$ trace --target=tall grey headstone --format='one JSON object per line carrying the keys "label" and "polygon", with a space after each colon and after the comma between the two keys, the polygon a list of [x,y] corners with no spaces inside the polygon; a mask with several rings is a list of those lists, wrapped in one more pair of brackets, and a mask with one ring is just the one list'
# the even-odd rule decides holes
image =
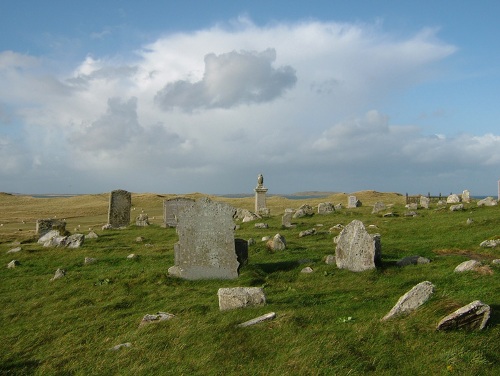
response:
{"label": "tall grey headstone", "polygon": [[180,210],[177,215],[178,219],[177,230],[179,241],[174,245],[175,255],[175,265],[169,268],[169,274],[189,280],[206,279],[233,279],[238,277],[238,262],[235,248],[233,215],[237,212],[234,208],[227,204],[220,202],[214,202],[207,198],[201,198],[192,205]]}
{"label": "tall grey headstone", "polygon": [[194,205],[195,200],[190,198],[182,197],[176,197],[168,200],[164,200],[164,216],[163,214],[164,225],[167,227],[177,227],[177,218],[178,212],[189,206]]}
{"label": "tall grey headstone", "polygon": [[346,269],[357,272],[371,269],[375,269],[377,265],[381,260],[380,234],[371,235],[366,231],[362,222],[358,220],[354,220],[341,231],[338,237],[335,253],[337,267],[341,269]]}
{"label": "tall grey headstone", "polygon": [[266,192],[269,190],[263,186],[263,175],[259,173],[257,180],[257,187],[254,189],[255,193],[255,212],[257,213],[261,213],[265,212],[267,208],[266,203]]}
{"label": "tall grey headstone", "polygon": [[470,191],[468,190],[464,190],[462,193],[461,199],[462,197],[462,202],[469,203],[470,203]]}
{"label": "tall grey headstone", "polygon": [[127,191],[123,190],[113,190],[110,194],[108,214],[108,224],[113,228],[117,228],[129,226],[130,222],[131,200],[131,193]]}
{"label": "tall grey headstone", "polygon": [[425,196],[420,196],[420,206],[425,209],[429,209],[430,203],[430,198]]}

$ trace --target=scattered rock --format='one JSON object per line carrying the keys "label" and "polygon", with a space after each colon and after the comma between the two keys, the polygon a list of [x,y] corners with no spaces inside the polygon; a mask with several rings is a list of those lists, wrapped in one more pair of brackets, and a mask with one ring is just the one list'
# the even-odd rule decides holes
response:
{"label": "scattered rock", "polygon": [[500,239],[494,239],[490,240],[486,240],[480,243],[480,247],[493,248],[499,245],[500,245]]}
{"label": "scattered rock", "polygon": [[278,233],[271,239],[267,241],[266,246],[269,250],[273,252],[277,251],[281,251],[286,249],[286,241],[284,237]]}
{"label": "scattered rock", "polygon": [[266,236],[262,237],[261,241],[264,242],[265,242],[269,241],[270,237],[269,236]]}
{"label": "scattered rock", "polygon": [[460,308],[451,314],[443,318],[437,325],[437,330],[455,330],[459,329],[482,330],[486,325],[490,317],[491,310],[489,306],[478,300],[476,300],[463,307]]}
{"label": "scattered rock", "polygon": [[447,197],[446,203],[451,204],[455,204],[460,202],[460,197],[456,194],[452,194]]}
{"label": "scattered rock", "polygon": [[388,314],[383,317],[382,320],[383,321],[387,320],[401,314],[410,312],[415,310],[427,301],[432,295],[434,291],[434,286],[430,281],[425,281],[418,284],[402,296],[399,299],[394,307],[390,310]]}
{"label": "scattered rock", "polygon": [[141,227],[145,227],[150,225],[149,220],[148,214],[142,213],[138,215],[136,218],[136,226]]}
{"label": "scattered rock", "polygon": [[481,266],[481,262],[474,260],[469,260],[464,262],[463,262],[456,267],[454,271],[455,272],[462,272],[474,270],[477,267]]}
{"label": "scattered rock", "polygon": [[62,245],[68,248],[78,248],[84,243],[85,237],[83,234],[74,234],[67,237],[66,238],[61,245]]}
{"label": "scattered rock", "polygon": [[21,251],[23,249],[20,247],[15,247],[17,248],[10,249],[10,250],[6,252],[8,254],[17,253]]}
{"label": "scattered rock", "polygon": [[376,202],[373,207],[372,212],[372,214],[376,214],[380,212],[381,211],[386,210],[386,205],[382,202]]}
{"label": "scattered rock", "polygon": [[254,226],[255,228],[260,229],[267,229],[269,227],[267,223],[256,223]]}
{"label": "scattered rock", "polygon": [[400,267],[403,267],[408,265],[412,265],[425,264],[430,263],[430,259],[416,255],[415,256],[411,256],[405,257],[397,262],[396,265]]}
{"label": "scattered rock", "polygon": [[85,239],[97,239],[98,237],[98,236],[94,231],[90,231],[85,237]]}
{"label": "scattered rock", "polygon": [[258,287],[236,287],[232,288],[220,288],[218,291],[219,307],[221,311],[247,307],[249,306],[264,305],[266,302],[266,298],[263,289]]}
{"label": "scattered rock", "polygon": [[57,269],[55,273],[55,274],[51,280],[51,281],[62,278],[66,275],[66,271],[63,269]]}
{"label": "scattered rock", "polygon": [[313,273],[314,270],[310,267],[306,267],[302,269],[301,272],[301,273],[310,274],[308,273]]}
{"label": "scattered rock", "polygon": [[407,211],[409,212],[405,212],[404,216],[407,217],[416,217],[418,216],[417,212],[413,211]]}
{"label": "scattered rock", "polygon": [[318,214],[323,215],[330,214],[334,212],[335,212],[335,208],[333,204],[330,202],[325,202],[323,203],[319,203],[318,206]]}
{"label": "scattered rock", "polygon": [[336,260],[335,259],[335,255],[331,254],[325,257],[325,263],[330,265],[331,264],[335,264]]}
{"label": "scattered rock", "polygon": [[146,314],[142,319],[139,325],[140,326],[146,325],[147,324],[156,323],[172,319],[175,315],[165,312],[159,312],[155,314]]}
{"label": "scattered rock", "polygon": [[499,265],[500,263],[500,259],[494,259],[493,261],[492,259],[492,264],[497,265]]}
{"label": "scattered rock", "polygon": [[131,255],[130,253],[127,257],[127,259],[134,259],[132,260],[138,259],[138,255],[137,255],[133,253]]}
{"label": "scattered rock", "polygon": [[125,343],[119,344],[111,348],[110,350],[115,351],[117,351],[123,348],[128,348],[132,347],[132,344],[129,342]]}
{"label": "scattered rock", "polygon": [[498,203],[493,197],[487,197],[483,199],[478,201],[477,204],[478,207],[483,206],[487,206],[487,207],[491,206],[495,206],[499,204]]}
{"label": "scattered rock", "polygon": [[467,225],[471,225],[474,221],[472,218],[468,218],[466,222]]}
{"label": "scattered rock", "polygon": [[389,212],[387,213],[386,213],[382,216],[386,218],[389,217],[394,217],[397,215],[393,212]]}
{"label": "scattered rock", "polygon": [[92,264],[98,261],[97,260],[96,258],[86,257],[85,257],[84,261],[84,265],[87,265]]}
{"label": "scattered rock", "polygon": [[12,261],[8,263],[7,268],[11,269],[15,268],[20,265],[20,262],[17,260],[12,260]]}
{"label": "scattered rock", "polygon": [[271,312],[253,319],[237,325],[239,327],[246,327],[260,323],[266,321],[274,319],[276,317],[276,313],[275,312]]}
{"label": "scattered rock", "polygon": [[252,246],[256,244],[256,243],[255,239],[251,238],[249,238],[247,242],[248,242],[248,246]]}
{"label": "scattered rock", "polygon": [[462,204],[456,204],[458,205],[454,205],[450,206],[449,210],[452,211],[460,211],[464,210],[464,205]]}
{"label": "scattered rock", "polygon": [[309,236],[312,235],[316,234],[316,229],[312,228],[314,229],[310,229],[302,231],[299,233],[299,237]]}
{"label": "scattered rock", "polygon": [[137,236],[135,240],[138,244],[139,243],[144,241],[144,238],[140,236],[138,238]]}
{"label": "scattered rock", "polygon": [[113,226],[112,225],[108,223],[108,224],[103,225],[101,229],[104,230],[108,230],[113,229]]}

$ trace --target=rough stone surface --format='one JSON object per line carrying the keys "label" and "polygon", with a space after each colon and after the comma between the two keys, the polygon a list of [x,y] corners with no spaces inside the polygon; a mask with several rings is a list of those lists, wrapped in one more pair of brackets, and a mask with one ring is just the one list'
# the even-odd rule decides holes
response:
{"label": "rough stone surface", "polygon": [[335,255],[331,254],[325,257],[325,263],[330,265],[331,264],[335,264],[336,262]]}
{"label": "rough stone surface", "polygon": [[372,212],[372,214],[376,214],[382,211],[386,210],[386,205],[382,202],[376,202],[373,207]]}
{"label": "rough stone surface", "polygon": [[460,197],[456,194],[452,194],[448,196],[446,202],[449,204],[456,204],[460,202]]}
{"label": "rough stone surface", "polygon": [[75,234],[68,236],[63,236],[59,235],[59,230],[52,230],[41,237],[38,241],[39,244],[43,244],[44,247],[57,247],[78,248],[84,243],[85,237],[83,234]]}
{"label": "rough stone surface", "polygon": [[294,213],[293,211],[285,211],[284,215],[282,217],[282,225],[284,228],[288,228],[292,227],[292,220]]}
{"label": "rough stone surface", "polygon": [[358,200],[356,196],[348,196],[348,199],[347,208],[354,208],[359,207],[362,205],[361,201]]}
{"label": "rough stone surface", "polygon": [[300,232],[299,235],[299,237],[303,237],[312,235],[316,234],[316,229],[312,228],[312,229],[305,230]]}
{"label": "rough stone surface", "polygon": [[189,198],[181,197],[177,197],[163,201],[163,222],[166,227],[177,227],[177,222],[178,224],[177,218],[178,212],[182,210],[187,207],[194,205],[195,200]]}
{"label": "rough stone surface", "polygon": [[85,234],[85,239],[97,239],[99,237],[94,231],[90,231],[86,236]]}
{"label": "rough stone surface", "polygon": [[425,196],[420,196],[420,206],[425,209],[429,209],[430,203],[430,198],[429,198]]}
{"label": "rough stone surface", "polygon": [[255,213],[246,210],[242,213],[244,213],[244,216],[242,220],[243,223],[251,222],[256,220],[261,219],[261,217]]}
{"label": "rough stone surface", "polygon": [[49,232],[53,230],[58,230],[61,235],[65,233],[66,231],[66,222],[64,221],[59,220],[55,219],[38,219],[36,222],[36,228],[35,233],[40,236],[42,236]]}
{"label": "rough stone surface", "polygon": [[271,312],[253,319],[245,322],[238,325],[238,327],[246,327],[260,323],[266,321],[274,319],[276,317],[276,313],[275,312]]}
{"label": "rough stone surface", "polygon": [[470,191],[468,190],[464,190],[462,193],[461,200],[462,198],[462,202],[469,203],[470,203]]}
{"label": "rough stone surface", "polygon": [[430,281],[425,281],[418,284],[402,296],[399,299],[395,305],[382,319],[384,321],[394,317],[401,314],[408,313],[415,310],[427,301],[432,295],[434,291],[434,286]]}
{"label": "rough stone surface", "polygon": [[480,266],[481,266],[481,262],[474,260],[469,260],[464,262],[463,262],[457,266],[454,270],[454,272],[460,272],[471,271]]}
{"label": "rough stone surface", "polygon": [[494,206],[498,205],[497,199],[496,201],[493,197],[487,197],[483,199],[478,201],[477,204],[477,206],[485,206],[489,207],[490,206]]}
{"label": "rough stone surface", "polygon": [[136,217],[135,225],[141,227],[145,227],[150,225],[149,221],[149,217],[148,214],[142,213]]}
{"label": "rough stone surface", "polygon": [[460,211],[464,210],[464,205],[462,204],[456,204],[458,205],[454,205],[450,206],[449,210],[452,211]]}
{"label": "rough stone surface", "polygon": [[358,220],[354,220],[344,228],[339,235],[335,252],[337,268],[346,269],[357,272],[376,268],[376,264],[380,263],[381,257],[380,237],[378,234],[374,235],[370,235],[366,230],[362,222]]}
{"label": "rough stone surface", "polygon": [[396,265],[400,267],[403,267],[409,265],[415,265],[431,263],[429,262],[431,261],[427,258],[416,255],[417,256],[411,256],[405,257],[397,262]]}
{"label": "rough stone surface", "polygon": [[409,210],[413,210],[413,211],[418,209],[418,204],[416,203],[411,203],[404,206]]}
{"label": "rough stone surface", "polygon": [[486,240],[480,243],[480,247],[491,248],[493,248],[499,245],[500,245],[500,239],[492,239],[490,240]]}
{"label": "rough stone surface", "polygon": [[175,317],[175,315],[165,312],[159,312],[155,314],[146,314],[142,319],[139,325],[140,326],[142,326],[153,323],[156,323],[169,320]]}
{"label": "rough stone surface", "polygon": [[20,247],[16,247],[14,248],[13,248],[7,251],[6,253],[8,254],[17,253],[21,251],[23,249]]}
{"label": "rough stone surface", "polygon": [[271,239],[267,241],[266,246],[269,250],[273,252],[277,251],[281,251],[286,249],[286,241],[284,237],[280,234],[278,233]]}
{"label": "rough stone surface", "polygon": [[235,287],[233,288],[219,288],[218,293],[219,307],[221,311],[260,305],[264,305],[266,302],[266,298],[263,289],[258,287]]}
{"label": "rough stone surface", "polygon": [[248,242],[248,246],[252,246],[256,244],[256,240],[253,238],[249,238],[247,242]]}
{"label": "rough stone surface", "polygon": [[269,227],[267,223],[256,223],[254,226],[255,228],[260,229],[267,229]]}
{"label": "rough stone surface", "polygon": [[314,270],[311,267],[307,266],[309,267],[304,267],[301,271],[301,273],[310,274],[308,273],[313,273]]}
{"label": "rough stone surface", "polygon": [[63,245],[68,248],[79,248],[84,243],[85,237],[83,234],[74,234],[67,237],[66,238],[63,243],[65,243]]}
{"label": "rough stone surface", "polygon": [[139,256],[133,253],[131,255],[130,253],[127,257],[127,259],[129,259],[133,260],[138,259]]}
{"label": "rough stone surface", "polygon": [[87,265],[92,264],[97,262],[97,259],[96,258],[86,257],[84,259],[84,265]]}
{"label": "rough stone surface", "polygon": [[115,351],[121,350],[123,348],[128,348],[132,347],[132,344],[129,342],[125,343],[119,344],[111,348],[110,350]]}
{"label": "rough stone surface", "polygon": [[62,278],[66,275],[66,271],[63,269],[57,269],[51,281],[56,280]]}
{"label": "rough stone surface", "polygon": [[131,193],[127,191],[123,190],[115,190],[110,193],[108,213],[108,223],[114,228],[127,227],[130,223],[131,199]]}
{"label": "rough stone surface", "polygon": [[15,268],[20,265],[20,262],[17,260],[13,260],[8,263],[7,268],[11,269]]}
{"label": "rough stone surface", "polygon": [[234,236],[234,224],[233,217],[235,213],[235,209],[229,205],[222,202],[214,202],[207,198],[201,198],[193,205],[186,208],[178,213],[177,233],[180,241],[174,245],[175,255],[175,265],[168,270],[171,275],[193,280],[198,279],[230,279],[237,278],[239,265],[236,254]]}
{"label": "rough stone surface", "polygon": [[326,215],[335,212],[335,208],[333,204],[330,202],[324,202],[318,204],[318,211],[317,211],[319,215]]}
{"label": "rough stone surface", "polygon": [[476,300],[450,314],[442,319],[437,326],[437,330],[455,330],[459,329],[482,330],[486,326],[490,316],[491,310],[489,306],[478,300]]}

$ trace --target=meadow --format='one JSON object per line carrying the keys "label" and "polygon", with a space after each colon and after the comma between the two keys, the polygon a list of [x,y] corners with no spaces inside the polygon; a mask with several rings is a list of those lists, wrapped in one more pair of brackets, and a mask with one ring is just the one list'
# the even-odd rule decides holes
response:
{"label": "meadow", "polygon": [[[241,223],[234,237],[256,240],[256,244],[249,247],[249,263],[241,269],[237,280],[186,281],[168,276],[167,269],[174,264],[173,246],[177,239],[175,228],[162,228],[163,200],[175,196],[167,194],[132,194],[132,220],[143,211],[149,215],[151,225],[147,227],[130,226],[123,230],[100,230],[107,221],[108,193],[58,198],[38,198],[0,194],[0,308],[0,375],[415,375],[500,375],[500,267],[490,262],[500,257],[500,249],[479,247],[481,241],[500,237],[500,207],[478,207],[474,200],[460,212],[453,212],[432,202],[429,210],[419,209],[416,217],[405,217],[405,197],[399,194],[363,191],[354,193],[364,203],[360,208],[346,209],[347,195],[339,193],[323,198],[291,200],[276,196],[268,199],[271,217],[261,220],[269,225],[269,229],[256,229],[253,222]],[[382,264],[377,270],[355,273],[324,263],[325,256],[336,253],[333,238],[340,232],[328,230],[338,224],[346,225],[355,219],[362,220],[369,232],[381,234]],[[100,236],[96,239],[88,239],[79,249],[45,248],[36,243],[35,223],[38,218],[66,219],[68,231],[87,234],[91,228]],[[481,300],[493,309],[489,324],[483,331],[436,331],[436,325],[441,318],[474,300]],[[268,299],[265,306],[220,312],[217,297],[219,287],[262,286]],[[437,287],[430,300],[413,313],[384,322],[380,320],[404,293],[421,281],[430,281]],[[328,215],[316,215],[295,220],[296,228],[281,229],[281,217],[285,208],[296,208],[305,203],[313,206],[326,201],[344,204],[344,209]],[[270,253],[260,238],[281,233],[288,243],[285,251]],[[455,266],[469,259],[479,260],[488,267],[479,272],[454,273]],[[160,311],[175,314],[174,319],[139,327],[142,316]],[[430,264],[397,267],[396,261],[412,254],[430,258]],[[228,203],[235,207],[253,210],[253,198],[210,197]],[[276,312],[276,319],[245,328],[237,328],[238,324],[269,312]],[[388,217],[371,213],[376,201],[383,201],[396,216]],[[67,270],[65,278],[50,281],[58,267]],[[299,238],[299,232],[312,228],[318,230],[315,235]],[[14,258],[21,264],[12,270],[5,267]],[[113,351],[112,346],[130,342],[132,346]],[[96,264],[84,265],[84,257],[97,258]],[[307,265],[314,270],[309,274],[299,272]],[[9,250],[21,246],[19,253],[7,254]],[[200,192],[185,196],[201,198]],[[132,253],[139,256],[135,259],[126,259]]]}

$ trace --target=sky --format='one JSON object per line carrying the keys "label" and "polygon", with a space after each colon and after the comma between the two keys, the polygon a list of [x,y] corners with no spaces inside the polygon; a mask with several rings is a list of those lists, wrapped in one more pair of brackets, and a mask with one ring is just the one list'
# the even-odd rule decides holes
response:
{"label": "sky", "polygon": [[470,191],[472,195],[496,195],[500,173],[500,1],[423,1],[245,1],[70,1],[0,0],[0,192],[25,193],[102,193],[121,188],[132,192],[225,194],[230,193],[253,193],[260,173],[271,195],[308,191],[356,192],[362,190],[436,195]]}

